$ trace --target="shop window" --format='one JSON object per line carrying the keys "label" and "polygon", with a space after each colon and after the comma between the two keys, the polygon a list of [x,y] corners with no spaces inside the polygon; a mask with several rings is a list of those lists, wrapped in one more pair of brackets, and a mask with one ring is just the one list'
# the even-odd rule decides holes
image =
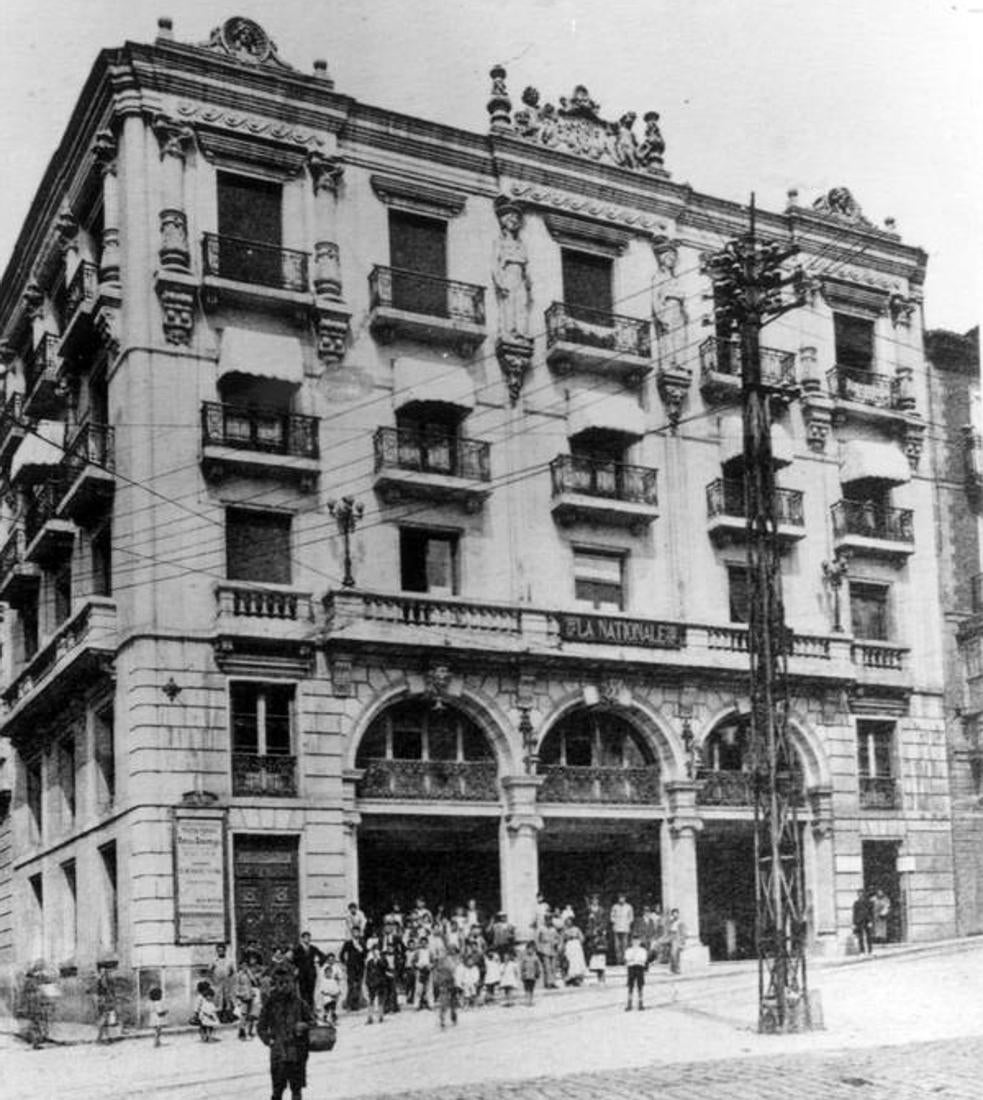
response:
{"label": "shop window", "polygon": [[837,366],[866,371],[872,370],[874,361],[874,322],[870,319],[839,313],[833,313],[836,362]]}
{"label": "shop window", "polygon": [[748,570],[746,565],[727,565],[729,608],[729,618],[731,623],[748,623],[750,619],[750,584]]}
{"label": "shop window", "polygon": [[574,550],[574,576],[575,598],[578,603],[599,611],[621,611],[625,607],[624,572],[625,561],[623,554]]}
{"label": "shop window", "polygon": [[118,938],[118,900],[117,855],[115,842],[111,842],[100,847],[98,851],[102,874],[102,899],[103,903],[100,933],[100,944],[103,949],[111,951],[116,949]]}
{"label": "shop window", "polygon": [[403,592],[423,592],[439,596],[455,595],[458,590],[457,565],[458,535],[413,528],[402,528],[400,532],[400,551],[401,585]]}
{"label": "shop window", "polygon": [[291,516],[287,514],[230,508],[226,512],[227,579],[261,583],[290,585],[291,581]]}
{"label": "shop window", "polygon": [[394,210],[389,212],[390,263],[393,270],[392,279],[393,304],[395,308],[431,316],[447,316],[447,224],[440,220]]}
{"label": "shop window", "polygon": [[884,585],[855,581],[851,581],[849,586],[850,598],[851,625],[854,636],[860,639],[871,640],[889,640],[888,621],[888,586]]}
{"label": "shop window", "polygon": [[293,685],[261,683],[250,681],[230,683],[230,696],[232,747],[233,753],[254,756],[289,756],[292,752],[292,732],[295,689]]}
{"label": "shop window", "polygon": [[587,321],[597,320],[596,313],[609,315],[613,314],[612,261],[609,257],[566,249],[561,249],[563,298],[568,314],[575,319]]}

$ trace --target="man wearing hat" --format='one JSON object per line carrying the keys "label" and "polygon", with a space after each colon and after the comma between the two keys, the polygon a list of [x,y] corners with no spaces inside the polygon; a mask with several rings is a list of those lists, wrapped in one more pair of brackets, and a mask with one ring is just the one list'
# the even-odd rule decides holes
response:
{"label": "man wearing hat", "polygon": [[256,1031],[260,1039],[270,1050],[270,1068],[272,1084],[272,1100],[281,1100],[288,1084],[292,1100],[302,1100],[302,1091],[306,1083],[306,1066],[309,1053],[308,1042],[309,1027],[314,1023],[313,1012],[297,993],[293,970],[289,965],[279,964],[272,970],[272,990],[262,1006]]}

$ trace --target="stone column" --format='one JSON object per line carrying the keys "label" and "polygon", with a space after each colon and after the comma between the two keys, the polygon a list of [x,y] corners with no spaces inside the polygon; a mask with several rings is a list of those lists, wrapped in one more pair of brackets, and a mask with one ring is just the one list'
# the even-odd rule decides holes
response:
{"label": "stone column", "polygon": [[683,967],[705,966],[709,961],[709,952],[699,939],[699,919],[696,838],[703,827],[703,820],[698,816],[696,801],[699,784],[692,781],[677,781],[665,784],[669,815],[664,826],[662,842],[664,911],[677,908],[687,931],[687,940],[682,959]]}
{"label": "stone column", "polygon": [[806,859],[806,894],[811,903],[811,927],[816,954],[835,954],[837,932],[836,921],[834,859],[834,824],[832,804],[832,786],[814,787],[808,792],[813,816],[811,827],[813,841],[811,859]]}
{"label": "stone column", "polygon": [[153,129],[160,145],[161,167],[161,188],[162,206],[159,213],[160,239],[159,257],[162,266],[168,270],[189,271],[190,265],[187,219],[184,207],[184,173],[186,149],[192,138],[192,130],[163,115],[158,115],[153,122]]}
{"label": "stone column", "polygon": [[361,823],[361,816],[358,812],[346,810],[343,816],[345,878],[347,896],[345,900],[345,905],[352,901],[359,902],[359,866],[358,843],[358,829]]}
{"label": "stone column", "polygon": [[99,267],[99,283],[118,284],[120,279],[119,236],[119,193],[117,167],[117,142],[111,131],[105,128],[96,135],[92,148],[93,156],[102,176],[103,188],[103,226]]}
{"label": "stone column", "polygon": [[337,242],[337,202],[338,190],[343,177],[344,167],[340,159],[313,152],[308,159],[314,194],[316,240],[314,246],[314,285],[318,356],[324,364],[338,363],[344,356],[349,329],[350,312],[343,301],[339,246]]}
{"label": "stone column", "polygon": [[536,900],[539,890],[538,861],[538,834],[544,822],[537,812],[536,797],[543,778],[534,775],[504,776],[502,784],[506,797],[506,812],[501,833],[502,903],[520,938],[528,936],[535,920]]}

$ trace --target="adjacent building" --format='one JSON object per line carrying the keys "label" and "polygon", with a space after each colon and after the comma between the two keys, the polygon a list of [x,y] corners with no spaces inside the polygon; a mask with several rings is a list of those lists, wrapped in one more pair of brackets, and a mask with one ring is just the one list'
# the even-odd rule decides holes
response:
{"label": "adjacent building", "polygon": [[[0,958],[10,974],[41,955],[82,983],[102,954],[117,957],[138,1014],[152,983],[180,998],[216,943],[339,942],[348,900],[378,912],[397,902],[505,908],[520,929],[529,925],[538,895],[580,909],[589,893],[679,907],[691,933],[690,962],[749,955],[753,936],[752,810],[747,768],[748,668],[739,342],[714,312],[705,256],[748,228],[748,209],[673,181],[656,111],[608,116],[582,86],[559,98],[514,89],[504,68],[492,69],[488,132],[472,133],[359,103],[335,88],[322,61],[307,75],[281,59],[263,27],[233,17],[200,46],[177,42],[165,20],[155,41],[102,52],[42,183],[0,285],[5,404],[0,430],[3,493],[4,715],[11,803],[0,827]],[[845,187],[756,217],[763,237],[798,246],[808,302],[765,330],[789,641],[790,722],[812,950],[846,951],[856,890],[881,886],[891,899],[890,938],[929,941],[956,929],[953,838],[943,697],[943,601],[936,554],[936,484],[922,315],[925,252],[868,220]]]}

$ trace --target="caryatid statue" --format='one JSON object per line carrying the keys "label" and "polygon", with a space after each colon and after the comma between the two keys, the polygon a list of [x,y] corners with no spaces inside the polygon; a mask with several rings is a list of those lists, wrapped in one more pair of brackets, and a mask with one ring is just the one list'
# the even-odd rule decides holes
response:
{"label": "caryatid statue", "polygon": [[500,232],[494,246],[492,262],[492,280],[495,287],[498,304],[499,334],[504,340],[529,339],[529,321],[531,297],[531,281],[529,275],[528,253],[520,235],[523,224],[522,208],[505,196],[499,196],[494,203],[495,212],[499,222]]}
{"label": "caryatid statue", "polygon": [[664,367],[681,367],[685,356],[685,341],[688,318],[684,295],[675,278],[678,259],[678,248],[674,241],[659,237],[653,244],[659,271],[653,287],[652,311],[660,350],[660,365]]}

